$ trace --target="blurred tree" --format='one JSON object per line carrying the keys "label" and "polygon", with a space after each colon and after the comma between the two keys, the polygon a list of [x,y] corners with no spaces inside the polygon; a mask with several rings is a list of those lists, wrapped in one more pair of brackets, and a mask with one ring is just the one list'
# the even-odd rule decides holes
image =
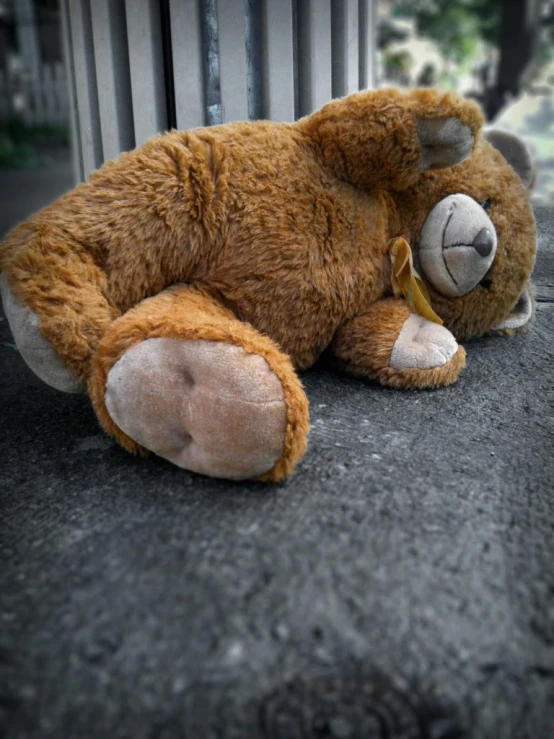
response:
{"label": "blurred tree", "polygon": [[437,71],[435,67],[432,63],[428,62],[424,66],[417,79],[417,85],[425,87],[431,87],[437,84],[438,78]]}
{"label": "blurred tree", "polygon": [[377,30],[377,45],[380,50],[386,49],[392,42],[404,42],[408,37],[408,33],[406,30],[398,28],[393,21],[383,17],[379,22]]}
{"label": "blurred tree", "polygon": [[386,51],[384,57],[385,73],[387,78],[401,85],[408,86],[410,81],[409,72],[415,63],[412,54],[406,50],[400,50],[395,52]]}
{"label": "blurred tree", "polygon": [[[399,0],[393,11],[393,16],[402,17],[413,17],[416,22],[416,29],[419,34],[433,40],[446,60],[461,64],[468,60],[473,54],[477,42],[480,38],[493,45],[498,45],[498,32],[500,23],[501,7],[504,0]],[[514,0],[519,3],[526,0]]]}
{"label": "blurred tree", "polygon": [[[495,84],[485,91],[484,106],[488,118],[492,119],[501,109],[511,97],[516,97],[521,93],[526,74],[530,69],[533,62],[536,68],[540,59],[545,60],[543,44],[549,45],[551,35],[553,4],[550,0],[543,2],[539,0],[502,0],[501,6],[502,12],[498,35],[498,44],[500,55]],[[546,34],[540,32],[546,30]]]}
{"label": "blurred tree", "polygon": [[438,12],[424,11],[417,14],[417,29],[419,34],[430,38],[434,41],[447,64],[453,62],[458,65],[462,64],[473,56],[480,33],[478,18],[475,14],[468,12],[466,7],[449,0],[439,2],[440,7]]}
{"label": "blurred tree", "polygon": [[470,59],[479,39],[499,49],[499,59],[495,74],[482,77],[489,79],[489,83],[479,98],[489,119],[493,118],[510,99],[520,94],[530,68],[536,67],[550,57],[554,11],[554,0],[398,0],[393,9],[393,16],[414,18],[418,34],[433,39],[447,62],[464,63]]}

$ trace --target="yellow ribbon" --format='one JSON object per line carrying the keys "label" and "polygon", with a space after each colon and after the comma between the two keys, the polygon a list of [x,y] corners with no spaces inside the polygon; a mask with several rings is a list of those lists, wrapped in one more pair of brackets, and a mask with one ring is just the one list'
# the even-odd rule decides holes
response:
{"label": "yellow ribbon", "polygon": [[444,321],[431,309],[429,293],[424,283],[414,268],[412,252],[408,242],[402,237],[394,237],[389,243],[389,249],[392,265],[392,271],[391,278],[393,293],[396,298],[403,297],[413,312],[418,314],[428,320],[442,325]]}

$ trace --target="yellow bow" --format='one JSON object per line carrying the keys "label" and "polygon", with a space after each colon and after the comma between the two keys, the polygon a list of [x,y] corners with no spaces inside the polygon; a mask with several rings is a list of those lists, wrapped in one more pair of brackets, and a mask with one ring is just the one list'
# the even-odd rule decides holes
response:
{"label": "yellow bow", "polygon": [[389,249],[392,265],[391,281],[395,298],[404,297],[411,310],[428,320],[442,325],[444,321],[431,309],[429,293],[424,283],[414,268],[411,249],[404,237],[394,237],[389,243]]}

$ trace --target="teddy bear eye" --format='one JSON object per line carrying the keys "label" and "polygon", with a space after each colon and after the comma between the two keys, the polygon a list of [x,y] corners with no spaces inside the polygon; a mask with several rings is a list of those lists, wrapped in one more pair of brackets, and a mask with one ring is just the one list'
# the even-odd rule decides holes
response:
{"label": "teddy bear eye", "polygon": [[486,211],[490,208],[491,203],[491,199],[489,198],[486,199],[486,200],[480,203],[481,207]]}

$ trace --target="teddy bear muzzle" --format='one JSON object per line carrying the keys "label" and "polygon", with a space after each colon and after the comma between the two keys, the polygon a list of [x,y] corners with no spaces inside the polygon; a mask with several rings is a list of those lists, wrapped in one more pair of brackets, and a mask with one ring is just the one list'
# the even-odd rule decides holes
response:
{"label": "teddy bear muzzle", "polygon": [[483,207],[470,197],[464,194],[455,194],[447,197],[437,203],[431,211],[422,227],[418,253],[419,262],[424,275],[438,292],[447,297],[460,297],[472,290],[485,276],[495,258],[497,246],[497,237],[495,227]]}

